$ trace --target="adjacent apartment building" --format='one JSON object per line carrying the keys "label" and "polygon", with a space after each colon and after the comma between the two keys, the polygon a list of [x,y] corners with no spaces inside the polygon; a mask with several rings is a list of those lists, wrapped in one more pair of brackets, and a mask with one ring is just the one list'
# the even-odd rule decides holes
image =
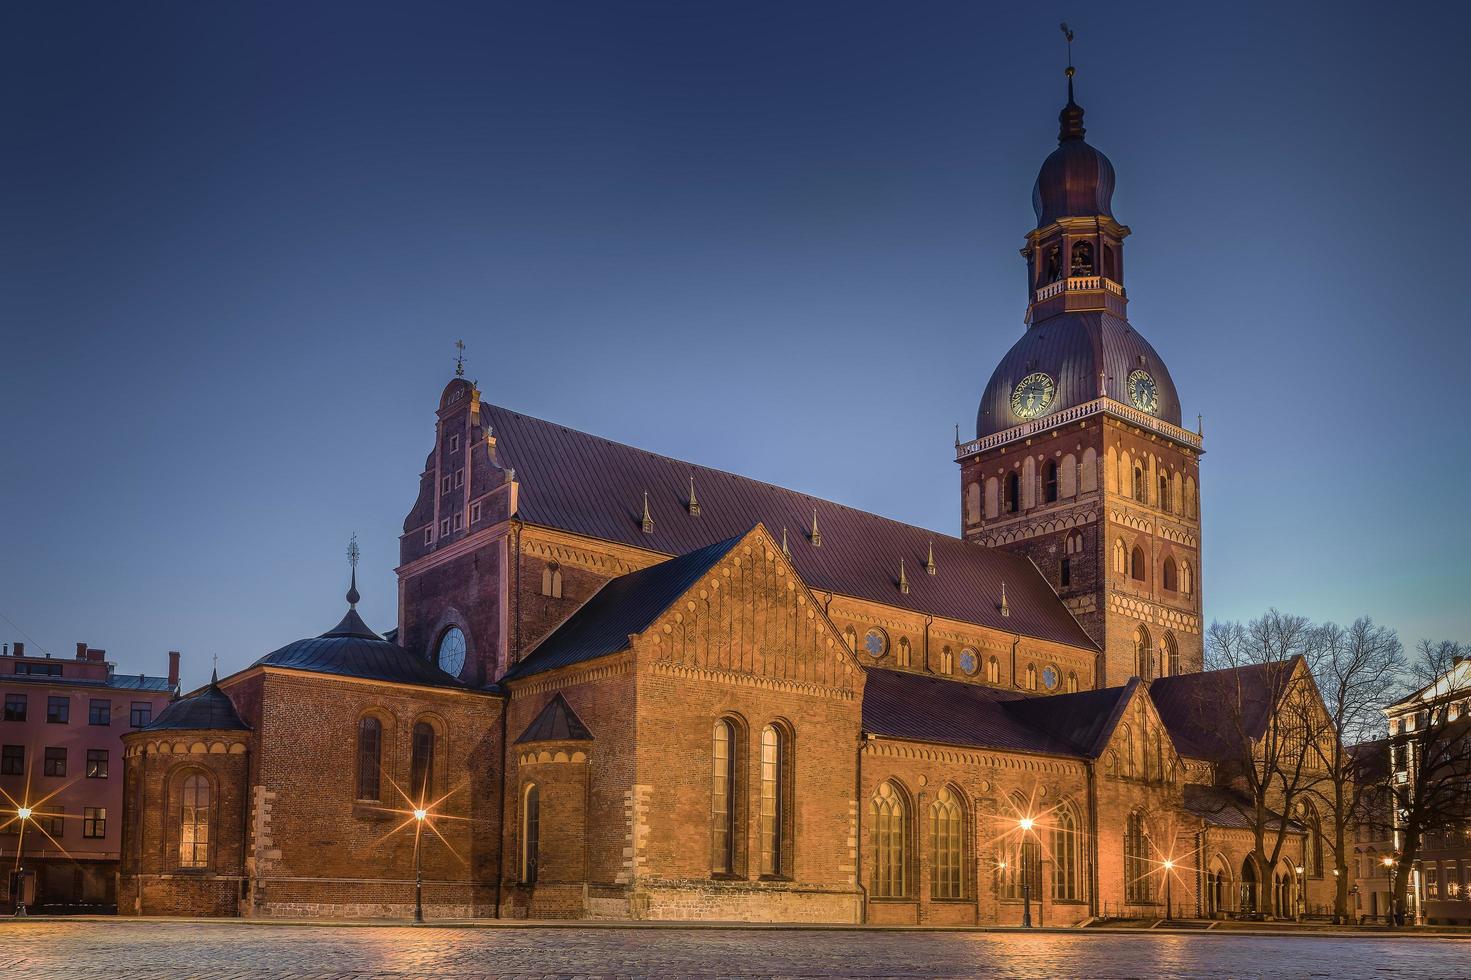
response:
{"label": "adjacent apartment building", "polygon": [[12,653],[7,644],[0,656],[0,858],[6,870],[5,908],[14,909],[13,872],[19,867],[36,873],[35,907],[50,910],[111,910],[116,904],[116,876],[122,832],[122,734],[149,724],[166,706],[178,689],[179,653],[169,652],[167,676],[119,673],[103,651],[78,642],[74,659],[27,655],[24,644],[16,642]]}

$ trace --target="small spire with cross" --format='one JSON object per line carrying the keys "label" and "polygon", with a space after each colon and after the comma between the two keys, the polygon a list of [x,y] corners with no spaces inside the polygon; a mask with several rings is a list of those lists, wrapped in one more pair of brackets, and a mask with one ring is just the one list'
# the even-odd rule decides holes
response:
{"label": "small spire with cross", "polygon": [[457,350],[455,377],[463,377],[464,373],[463,366],[465,345],[463,340],[459,339],[454,343]]}
{"label": "small spire with cross", "polygon": [[352,608],[355,608],[356,603],[361,599],[356,586],[355,574],[360,555],[355,531],[351,536],[347,554],[351,569],[351,583],[346,598]]}
{"label": "small spire with cross", "polygon": [[213,664],[211,682],[212,685],[216,684],[218,680],[218,654],[216,653],[212,655]]}

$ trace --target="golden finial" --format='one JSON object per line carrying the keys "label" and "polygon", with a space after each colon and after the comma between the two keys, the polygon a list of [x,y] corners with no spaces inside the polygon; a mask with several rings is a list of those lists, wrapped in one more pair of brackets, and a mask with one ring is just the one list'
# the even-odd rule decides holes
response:
{"label": "golden finial", "polygon": [[933,539],[929,541],[926,569],[927,574],[934,576],[937,572],[937,567],[934,560],[933,551]]}
{"label": "golden finial", "polygon": [[689,478],[689,502],[688,506],[689,514],[694,517],[700,516],[701,510],[700,505],[697,499],[695,487],[695,481],[692,473]]}
{"label": "golden finial", "polygon": [[820,547],[822,539],[818,524],[817,511],[814,506],[812,514],[812,524],[810,538],[811,544],[815,547]]}
{"label": "golden finial", "polygon": [[650,514],[648,498],[648,491],[643,491],[643,512],[641,525],[644,533],[649,534],[653,533],[654,529],[654,522]]}
{"label": "golden finial", "polygon": [[784,557],[790,559],[791,555],[788,544],[787,529],[784,525],[782,531],[781,551]]}
{"label": "golden finial", "polygon": [[899,588],[902,594],[909,594],[910,589],[907,578],[904,559],[901,557],[900,563]]}

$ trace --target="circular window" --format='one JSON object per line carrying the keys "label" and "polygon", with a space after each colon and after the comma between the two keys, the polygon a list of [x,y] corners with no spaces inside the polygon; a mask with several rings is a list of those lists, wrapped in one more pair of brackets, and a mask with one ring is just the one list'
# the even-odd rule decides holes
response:
{"label": "circular window", "polygon": [[876,627],[868,630],[864,639],[864,650],[874,658],[882,657],[888,650],[888,639],[883,630]]}
{"label": "circular window", "polygon": [[1055,690],[1059,681],[1059,674],[1057,668],[1049,665],[1042,670],[1042,681],[1045,687],[1049,690]]}
{"label": "circular window", "polygon": [[972,649],[967,647],[962,649],[959,659],[959,663],[962,671],[968,675],[974,675],[979,667],[979,661],[976,652]]}
{"label": "circular window", "polygon": [[464,665],[466,654],[466,646],[464,634],[458,627],[452,627],[443,634],[439,644],[436,658],[439,668],[448,674],[458,677]]}

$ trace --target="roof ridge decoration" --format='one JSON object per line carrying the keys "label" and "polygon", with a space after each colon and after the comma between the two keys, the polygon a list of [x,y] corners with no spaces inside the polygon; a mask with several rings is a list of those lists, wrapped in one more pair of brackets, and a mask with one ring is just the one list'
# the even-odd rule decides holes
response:
{"label": "roof ridge decoration", "polygon": [[817,508],[812,507],[812,521],[810,537],[810,541],[813,547],[821,547],[822,537],[818,524]]}
{"label": "roof ridge decoration", "polygon": [[906,576],[904,559],[901,555],[900,564],[898,586],[901,593],[907,595],[911,591]]}
{"label": "roof ridge decoration", "polygon": [[927,574],[933,576],[937,574],[937,567],[934,559],[933,542],[932,538],[929,543],[927,560],[925,566]]}
{"label": "roof ridge decoration", "polygon": [[654,522],[651,516],[649,506],[649,495],[647,489],[643,493],[643,511],[641,525],[643,533],[648,534],[652,534],[654,530]]}
{"label": "roof ridge decoration", "polygon": [[696,494],[694,474],[691,474],[689,478],[689,493],[688,510],[691,517],[699,517],[701,513],[701,509]]}

